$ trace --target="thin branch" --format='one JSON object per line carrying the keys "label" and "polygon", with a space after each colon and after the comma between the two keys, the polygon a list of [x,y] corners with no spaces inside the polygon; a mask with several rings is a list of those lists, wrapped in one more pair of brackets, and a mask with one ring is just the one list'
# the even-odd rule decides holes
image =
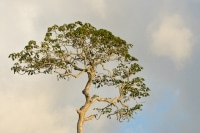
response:
{"label": "thin branch", "polygon": [[81,75],[86,71],[84,70],[82,71],[75,75],[76,74],[69,73],[63,74],[65,73],[61,73],[55,70],[54,72],[60,75],[65,76],[71,76],[75,78],[81,77],[79,76]]}
{"label": "thin branch", "polygon": [[106,67],[102,64],[104,63],[100,63],[101,67],[102,65],[103,70],[108,71],[108,72],[112,78],[112,73],[109,69],[105,68]]}
{"label": "thin branch", "polygon": [[94,119],[92,118],[96,118],[96,115],[91,115],[89,116],[85,118],[84,117],[84,121],[88,121]]}
{"label": "thin branch", "polygon": [[98,101],[99,102],[106,102],[112,105],[113,105],[118,109],[119,108],[116,103],[117,97],[116,97],[112,99],[108,98],[104,98],[96,97],[92,99],[92,102]]}
{"label": "thin branch", "polygon": [[120,97],[119,99],[116,100],[121,103],[122,106],[129,108],[129,106],[122,101]]}

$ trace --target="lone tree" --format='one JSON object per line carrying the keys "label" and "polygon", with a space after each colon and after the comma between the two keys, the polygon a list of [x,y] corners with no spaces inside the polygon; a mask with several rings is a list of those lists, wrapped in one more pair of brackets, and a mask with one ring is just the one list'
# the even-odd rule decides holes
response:
{"label": "lone tree", "polygon": [[[9,54],[9,58],[16,61],[11,69],[15,73],[32,75],[41,73],[48,74],[55,73],[59,79],[64,79],[73,77],[77,78],[86,72],[88,78],[87,82],[82,92],[85,97],[85,102],[83,106],[77,110],[79,118],[77,124],[77,133],[83,133],[83,123],[94,118],[98,119],[101,115],[105,115],[109,118],[116,116],[117,120],[121,121],[132,118],[134,113],[138,110],[141,110],[142,104],[137,102],[137,99],[149,96],[149,88],[144,83],[144,79],[139,77],[133,76],[143,68],[135,62],[139,61],[129,53],[129,50],[133,45],[126,42],[119,37],[115,36],[110,32],[104,29],[97,29],[88,23],[83,24],[82,22],[78,21],[77,22],[60,26],[56,25],[49,27],[43,42],[39,45],[37,45],[36,41],[31,40],[21,52]],[[105,86],[110,87],[115,87],[119,93],[116,97],[101,97],[97,95],[91,95],[90,90],[93,84],[93,88],[100,88]],[[102,106],[93,109],[96,110],[96,114],[92,114],[86,117],[86,113],[94,102],[104,102],[106,106]]]}

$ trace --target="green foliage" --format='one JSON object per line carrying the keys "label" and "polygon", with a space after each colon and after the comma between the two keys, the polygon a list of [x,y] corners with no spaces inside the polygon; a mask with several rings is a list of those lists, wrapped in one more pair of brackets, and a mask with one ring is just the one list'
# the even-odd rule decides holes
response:
{"label": "green foliage", "polygon": [[[89,73],[93,74],[91,78],[94,85],[98,88],[105,86],[113,86],[119,89],[119,96],[112,98],[100,98],[96,95],[90,98],[91,100],[108,103],[107,107],[99,108],[95,108],[101,117],[102,114],[104,114],[109,118],[114,115],[116,115],[119,121],[132,118],[133,114],[138,110],[142,110],[141,109],[142,104],[138,103],[137,102],[134,106],[131,100],[135,100],[140,98],[149,96],[149,89],[144,83],[144,79],[139,77],[134,77],[135,74],[143,69],[137,62],[138,60],[129,53],[129,49],[134,45],[128,43],[124,40],[119,37],[113,35],[111,32],[104,29],[97,29],[88,23],[83,24],[83,23],[79,21],[69,24],[65,24],[61,26],[56,25],[49,27],[43,41],[39,46],[35,41],[31,40],[24,48],[21,52],[15,53],[10,54],[9,57],[14,61],[16,61],[11,69],[15,73],[32,75],[42,73],[47,74],[56,73],[59,80],[61,78],[79,77],[83,73]],[[110,62],[114,62],[112,63],[117,64],[116,67],[109,69],[103,66]],[[103,69],[99,71],[97,68],[99,67]],[[129,105],[130,101],[132,103]]]}

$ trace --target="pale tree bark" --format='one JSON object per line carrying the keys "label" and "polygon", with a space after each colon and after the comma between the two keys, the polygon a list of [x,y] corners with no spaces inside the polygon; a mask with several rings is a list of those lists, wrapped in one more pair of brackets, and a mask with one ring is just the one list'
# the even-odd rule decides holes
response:
{"label": "pale tree bark", "polygon": [[86,100],[84,105],[78,110],[77,111],[77,112],[79,116],[79,118],[77,124],[77,133],[84,133],[83,128],[84,122],[88,120],[87,119],[85,116],[86,113],[90,106],[91,106],[92,102],[91,98],[89,94],[89,91],[92,84],[92,81],[95,75],[94,76],[95,71],[94,73],[95,69],[93,68],[92,67],[89,71],[89,68],[87,72],[88,76],[88,80],[86,85],[83,91],[82,92],[84,95]]}

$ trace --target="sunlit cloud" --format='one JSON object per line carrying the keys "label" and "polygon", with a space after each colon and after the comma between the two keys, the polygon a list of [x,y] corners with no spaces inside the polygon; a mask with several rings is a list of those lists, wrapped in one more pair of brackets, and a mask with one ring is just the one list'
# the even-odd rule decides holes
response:
{"label": "sunlit cloud", "polygon": [[152,30],[152,35],[151,33],[152,41],[151,47],[153,51],[157,56],[161,56],[169,58],[173,61],[178,65],[183,62],[190,57],[192,50],[192,43],[191,38],[192,40],[192,34],[189,28],[185,26],[184,20],[180,15],[176,14],[175,15],[171,15],[163,16],[160,23],[155,23],[155,24],[151,30]]}
{"label": "sunlit cloud", "polygon": [[[67,126],[63,126],[59,123],[64,122],[62,120],[62,118],[67,112],[70,117],[70,107],[61,109],[63,110],[58,110],[58,112],[53,112],[51,108],[52,108],[51,104],[52,100],[53,100],[51,96],[47,94],[45,96],[45,91],[42,90],[39,92],[31,90],[31,92],[27,87],[27,90],[21,89],[17,88],[19,89],[12,89],[12,91],[2,92],[1,90],[0,97],[0,108],[1,106],[0,115],[0,132],[9,133],[22,133],[33,132],[37,133],[41,132],[46,133],[63,133],[70,132],[70,129],[67,128]],[[67,124],[66,120],[65,123]]]}

